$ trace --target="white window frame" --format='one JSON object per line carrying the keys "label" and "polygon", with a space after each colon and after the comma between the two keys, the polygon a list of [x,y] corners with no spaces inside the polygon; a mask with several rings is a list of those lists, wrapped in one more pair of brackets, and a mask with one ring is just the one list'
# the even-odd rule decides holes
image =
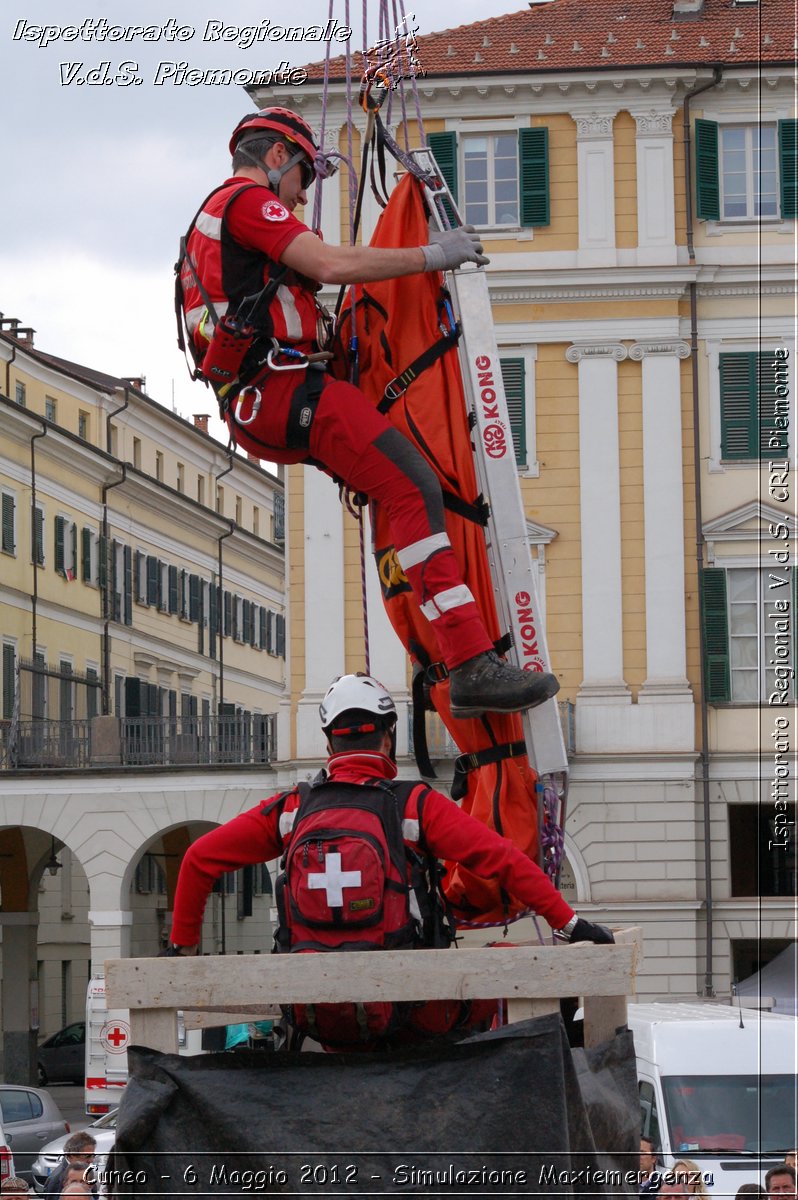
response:
{"label": "white window frame", "polygon": [[[718,170],[720,192],[721,222],[746,223],[757,223],[781,220],[780,203],[778,141],[778,124],[767,120],[758,120],[754,122],[724,122],[719,125]],[[755,168],[755,154],[753,144],[753,132],[755,128],[762,129],[772,129],[774,134],[773,161],[775,180],[775,193],[776,213],[760,214],[755,213],[756,197],[754,188]],[[733,215],[725,213],[726,191],[724,160],[726,154],[724,134],[733,130],[742,130],[744,134],[745,148],[745,195],[746,213]]]}
{"label": "white window frame", "polygon": [[[457,174],[459,197],[458,206],[463,215],[464,220],[468,220],[465,207],[465,168],[463,148],[464,139],[471,135],[478,136],[487,136],[514,133],[518,142],[518,130],[530,127],[529,116],[521,115],[513,118],[505,118],[470,120],[466,119],[448,120],[446,124],[446,131],[456,133],[457,161]],[[487,239],[494,240],[510,237],[520,240],[532,240],[534,230],[530,227],[523,227],[520,222],[521,197],[520,192],[520,169],[517,156],[517,173],[516,178],[517,188],[518,222],[514,224],[500,225],[493,223],[481,224],[476,226]],[[489,197],[489,206],[495,206],[495,198]]]}
{"label": "white window frame", "polygon": [[[723,127],[730,126],[775,124],[777,128],[779,120],[790,119],[793,115],[792,110],[782,106],[768,106],[764,96],[762,110],[751,109],[749,97],[741,96],[735,99],[727,98],[728,107],[721,111],[708,107],[704,109],[703,118],[716,122],[719,128],[718,171],[719,193],[722,213],[723,188],[721,143]],[[724,236],[737,230],[750,234],[751,225],[760,224],[767,227],[769,233],[774,232],[794,237],[794,221],[782,218],[780,211],[780,189],[777,198],[779,213],[778,217],[747,218],[722,218],[705,222],[705,234],[710,237]],[[778,147],[777,143],[777,169],[778,165]]]}
{"label": "white window frame", "polygon": [[[791,576],[786,586],[769,591],[768,581],[770,572],[770,565],[750,556],[715,558],[714,566],[726,571],[727,627],[729,651],[730,700],[724,703],[721,707],[767,707],[769,696],[774,689],[775,669],[768,682],[769,659],[773,657],[766,648],[766,637],[775,636],[774,622],[766,615],[773,610],[773,600],[782,598],[791,602],[787,615],[790,624],[788,657],[783,660],[787,666],[793,667],[793,644],[792,585]],[[739,674],[746,668],[734,667],[732,649],[733,641],[731,612],[732,596],[730,573],[744,570],[758,573],[757,618],[757,634],[738,635],[756,639],[756,654],[757,694],[755,698],[741,698],[735,695],[735,673]],[[787,694],[789,704],[794,704],[796,692],[794,679]],[[768,630],[774,630],[773,635],[769,634]]]}

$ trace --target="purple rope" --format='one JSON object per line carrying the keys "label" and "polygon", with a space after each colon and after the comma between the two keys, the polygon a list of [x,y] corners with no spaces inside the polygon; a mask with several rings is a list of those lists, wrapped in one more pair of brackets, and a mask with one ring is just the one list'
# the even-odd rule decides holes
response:
{"label": "purple rope", "polygon": [[557,878],[564,854],[564,831],[558,823],[560,804],[559,797],[552,787],[537,785],[539,797],[542,791],[543,812],[544,816],[541,834],[541,846],[544,871],[553,881]]}

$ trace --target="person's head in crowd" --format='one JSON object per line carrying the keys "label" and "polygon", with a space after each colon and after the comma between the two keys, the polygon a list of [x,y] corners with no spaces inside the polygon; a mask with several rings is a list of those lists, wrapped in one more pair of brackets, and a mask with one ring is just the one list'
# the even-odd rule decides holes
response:
{"label": "person's head in crowd", "polygon": [[88,1183],[76,1179],[65,1184],[61,1192],[61,1196],[91,1197],[92,1193],[91,1188]]}
{"label": "person's head in crowd", "polygon": [[741,1197],[753,1196],[758,1197],[762,1197],[766,1195],[765,1189],[761,1184],[755,1183],[747,1183],[740,1186],[736,1193],[735,1200]]}
{"label": "person's head in crowd", "polygon": [[767,1195],[777,1195],[796,1198],[796,1169],[785,1161],[783,1164],[778,1164],[769,1169],[765,1176],[765,1187]]}
{"label": "person's head in crowd", "polygon": [[7,1177],[0,1185],[0,1196],[30,1196],[30,1189],[28,1183],[21,1177],[12,1175]]}
{"label": "person's head in crowd", "polygon": [[654,1139],[647,1134],[641,1134],[640,1143],[640,1171],[646,1179],[656,1169],[657,1163],[657,1155]]}
{"label": "person's head in crowd", "polygon": [[677,1182],[686,1187],[688,1196],[697,1197],[701,1200],[709,1200],[710,1193],[704,1180],[702,1171],[699,1165],[692,1160],[686,1159],[676,1160],[670,1170],[676,1178]]}
{"label": "person's head in crowd", "polygon": [[86,1131],[79,1131],[68,1138],[63,1147],[63,1153],[69,1163],[82,1163],[87,1166],[92,1162],[96,1149],[96,1139]]}
{"label": "person's head in crowd", "polygon": [[785,1163],[793,1168],[794,1170],[798,1168],[798,1149],[794,1149],[785,1154]]}

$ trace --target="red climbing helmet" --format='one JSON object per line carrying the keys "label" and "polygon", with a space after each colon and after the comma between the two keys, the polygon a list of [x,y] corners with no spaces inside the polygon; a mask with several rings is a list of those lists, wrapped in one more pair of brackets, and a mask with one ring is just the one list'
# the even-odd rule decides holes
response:
{"label": "red climbing helmet", "polygon": [[295,143],[307,156],[312,164],[318,152],[312,129],[301,116],[289,109],[275,107],[248,114],[239,121],[232,134],[229,146],[231,155],[233,155],[243,134],[248,130],[277,133],[289,143]]}

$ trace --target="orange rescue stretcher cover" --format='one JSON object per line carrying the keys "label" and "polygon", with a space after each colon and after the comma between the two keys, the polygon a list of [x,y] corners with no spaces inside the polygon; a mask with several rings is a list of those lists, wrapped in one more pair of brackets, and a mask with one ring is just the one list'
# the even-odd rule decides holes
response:
{"label": "orange rescue stretcher cover", "polygon": [[[441,337],[441,304],[444,294],[441,274],[432,272],[357,286],[355,331],[359,341],[359,387],[378,404],[383,398],[386,386]],[[436,471],[443,489],[471,506],[479,499],[457,350],[453,346],[418,376],[387,412],[388,420],[415,444]],[[510,840],[533,860],[537,855],[538,839],[535,774],[524,754],[470,771],[462,808]],[[377,505],[373,515],[374,550],[386,610],[393,626],[414,661],[424,665],[442,660],[432,624],[423,616],[397,560],[385,515]],[[480,608],[490,637],[496,641],[507,632],[499,627],[482,525],[446,509],[447,531],[467,583]],[[523,909],[494,882],[480,879],[456,864],[448,863],[445,889],[460,924],[499,925],[523,915]],[[421,185],[409,174],[395,188],[369,244],[384,247],[423,245],[429,241],[428,221]],[[521,719],[516,715],[487,714],[479,719],[458,720],[451,717],[447,681],[433,685],[430,699],[461,751],[468,753],[524,740]],[[351,306],[346,306],[339,324],[339,337],[346,346],[351,332]]]}

